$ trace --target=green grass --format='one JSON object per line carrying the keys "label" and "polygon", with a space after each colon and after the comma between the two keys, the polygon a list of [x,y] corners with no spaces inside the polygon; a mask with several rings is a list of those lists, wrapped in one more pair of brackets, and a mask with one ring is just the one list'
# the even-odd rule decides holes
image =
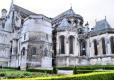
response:
{"label": "green grass", "polygon": [[[41,77],[45,77],[60,76],[64,74],[52,74],[52,70],[47,70],[33,69],[27,69],[27,71],[21,71],[17,69],[19,68],[15,68],[3,67],[5,68],[0,68],[0,79],[9,79],[24,78],[30,78]],[[79,74],[86,73],[84,74],[88,73],[99,72],[105,72],[103,71],[98,71],[97,69],[112,70],[114,70],[114,65],[90,65],[88,66],[77,66],[77,73]],[[73,67],[57,67],[58,70],[72,70],[75,68]]]}
{"label": "green grass", "polygon": [[60,76],[64,74],[51,74],[38,72],[33,72],[23,71],[12,69],[0,69],[0,79],[8,79],[6,78],[10,79],[21,78],[30,78],[39,77],[43,77],[56,76]]}
{"label": "green grass", "polygon": [[[84,74],[70,75],[64,76],[60,76],[58,77],[59,76],[47,77],[43,77],[29,78],[15,79],[16,80],[114,80],[114,71],[110,71],[108,72],[97,72]],[[9,79],[12,80],[14,79]]]}

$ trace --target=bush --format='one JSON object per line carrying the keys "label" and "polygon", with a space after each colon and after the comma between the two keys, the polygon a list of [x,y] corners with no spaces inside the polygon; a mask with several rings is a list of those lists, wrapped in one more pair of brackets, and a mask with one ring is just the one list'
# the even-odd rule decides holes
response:
{"label": "bush", "polygon": [[[113,72],[111,71],[109,72],[97,72],[85,74],[69,75],[67,76],[53,77],[43,77],[45,78],[41,77],[33,78],[28,78],[24,79],[24,77],[22,80],[114,80],[114,70]],[[22,79],[14,79],[16,80],[20,80]]]}
{"label": "bush", "polygon": [[0,77],[4,77],[5,75],[5,73],[0,73]]}

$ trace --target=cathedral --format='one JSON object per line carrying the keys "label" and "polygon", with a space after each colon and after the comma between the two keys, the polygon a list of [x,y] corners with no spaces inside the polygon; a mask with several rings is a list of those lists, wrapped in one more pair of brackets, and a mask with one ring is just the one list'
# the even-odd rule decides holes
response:
{"label": "cathedral", "polygon": [[35,68],[52,68],[53,64],[53,59],[56,58],[55,61],[56,66],[65,66],[86,65],[110,65],[114,64],[114,28],[112,28],[106,19],[106,18],[102,20],[96,22],[95,26],[90,30],[88,21],[85,25],[84,22],[83,17],[80,15],[75,13],[72,8],[71,8],[57,16],[53,18],[50,18],[42,14],[37,14],[28,10],[25,9],[19,6],[14,4],[12,0],[8,14],[6,9],[2,9],[1,13],[2,15],[0,19],[0,66],[5,67],[20,67],[22,71],[26,69],[26,67]]}

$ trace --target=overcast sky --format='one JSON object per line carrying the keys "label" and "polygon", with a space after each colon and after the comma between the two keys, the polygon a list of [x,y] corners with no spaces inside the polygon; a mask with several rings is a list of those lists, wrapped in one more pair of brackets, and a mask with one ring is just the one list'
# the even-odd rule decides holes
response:
{"label": "overcast sky", "polygon": [[[29,10],[38,14],[43,14],[47,16],[48,17],[52,17],[52,18],[69,9],[70,9],[70,8],[72,4],[72,7],[76,14],[79,14],[83,16],[85,22],[89,21],[90,27],[93,27],[95,24],[95,20],[97,21],[105,18],[106,15],[108,21],[113,28],[114,26],[114,0],[14,0],[14,4],[18,4],[17,5]],[[3,10],[1,9],[6,8],[8,11],[10,6],[11,0],[0,0],[0,10]]]}

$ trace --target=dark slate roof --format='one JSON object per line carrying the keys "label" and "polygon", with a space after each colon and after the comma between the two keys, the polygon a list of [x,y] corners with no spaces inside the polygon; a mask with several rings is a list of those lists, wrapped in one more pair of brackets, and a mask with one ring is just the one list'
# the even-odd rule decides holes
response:
{"label": "dark slate roof", "polygon": [[107,21],[108,20],[104,19],[100,21],[97,21],[93,31],[96,32],[103,30],[110,29],[111,27]]}
{"label": "dark slate roof", "polygon": [[92,36],[91,37],[104,34],[107,33],[114,33],[114,28],[110,28],[96,32],[94,31],[89,32],[88,35]]}
{"label": "dark slate roof", "polygon": [[61,24],[57,27],[68,27],[69,25],[68,21],[67,21],[65,17],[61,22]]}
{"label": "dark slate roof", "polygon": [[75,13],[72,9],[72,8],[68,10],[55,17],[54,20],[59,19],[57,18],[63,17],[67,15],[74,15]]}
{"label": "dark slate roof", "polygon": [[17,5],[13,4],[15,10],[20,12],[22,17],[26,17],[30,15],[37,15],[37,14],[28,10],[21,7]]}
{"label": "dark slate roof", "polygon": [[83,22],[83,17],[78,14],[75,13],[71,7],[70,9],[69,9],[57,16],[52,19],[52,24],[56,24],[54,23],[62,21],[64,18],[70,18],[74,17],[75,18],[80,18]]}

